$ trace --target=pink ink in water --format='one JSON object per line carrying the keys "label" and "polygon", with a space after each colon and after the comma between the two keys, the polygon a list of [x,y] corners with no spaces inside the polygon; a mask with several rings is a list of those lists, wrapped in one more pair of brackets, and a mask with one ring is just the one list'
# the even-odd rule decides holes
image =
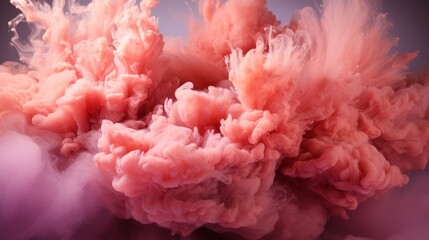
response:
{"label": "pink ink in water", "polygon": [[[417,53],[397,54],[392,50],[398,40],[389,35],[390,22],[370,1],[350,0],[324,0],[320,12],[308,7],[297,11],[289,24],[282,23],[266,8],[264,0],[202,0],[199,5],[202,18],[191,18],[189,22],[189,38],[181,40],[166,40],[159,31],[157,19],[150,10],[158,4],[156,0],[93,0],[85,6],[71,0],[54,0],[51,6],[41,1],[11,0],[23,13],[10,23],[12,32],[21,21],[29,23],[33,33],[24,45],[17,34],[12,40],[24,64],[8,62],[0,66],[0,239],[356,239],[425,239],[428,233],[429,195],[427,174],[412,172],[425,169],[429,156],[429,93],[428,76],[407,73],[407,65]],[[410,175],[413,180],[408,187],[400,188],[408,183]]]}

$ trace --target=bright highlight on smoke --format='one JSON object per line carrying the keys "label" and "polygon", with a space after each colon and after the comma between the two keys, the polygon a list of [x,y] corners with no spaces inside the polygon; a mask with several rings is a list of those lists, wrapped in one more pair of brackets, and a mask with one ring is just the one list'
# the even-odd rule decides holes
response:
{"label": "bright highlight on smoke", "polygon": [[[420,191],[428,177],[422,173],[411,181],[411,188],[389,194],[394,189],[406,185],[413,171],[425,169],[429,155],[429,88],[427,76],[417,76],[407,72],[407,64],[416,57],[416,53],[396,54],[393,49],[398,40],[388,34],[390,23],[371,1],[351,0],[325,0],[320,13],[309,7],[297,11],[289,24],[282,23],[267,9],[263,0],[202,0],[199,5],[201,16],[189,19],[189,39],[164,39],[151,12],[158,3],[154,0],[94,0],[84,6],[73,0],[54,0],[52,5],[40,1],[11,0],[24,13],[11,22],[12,32],[20,22],[27,22],[32,29],[29,39],[24,41],[16,34],[12,41],[25,65],[11,62],[0,65],[0,239],[95,239],[318,239],[352,239],[356,236],[377,239],[420,239],[428,222],[415,209],[429,210],[429,191]],[[422,219],[409,225],[401,221],[362,230],[361,225],[374,217],[374,209],[381,205],[380,222],[387,222],[394,208],[402,217]]]}

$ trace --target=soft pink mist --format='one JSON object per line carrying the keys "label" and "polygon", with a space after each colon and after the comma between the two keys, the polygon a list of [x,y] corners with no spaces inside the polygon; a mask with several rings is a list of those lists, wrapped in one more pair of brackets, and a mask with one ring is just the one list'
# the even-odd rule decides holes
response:
{"label": "soft pink mist", "polygon": [[[71,0],[54,0],[52,5],[39,1],[11,0],[23,14],[10,22],[12,31],[25,20],[33,31],[25,45],[17,32],[12,40],[24,63],[6,62],[0,68],[0,239],[318,239],[424,239],[428,222],[416,209],[428,213],[429,199],[426,174],[413,172],[425,169],[429,155],[429,88],[427,75],[408,73],[408,64],[416,57],[416,53],[394,53],[398,39],[389,35],[390,22],[373,1],[347,0],[324,0],[320,12],[309,7],[297,10],[289,23],[283,23],[267,9],[265,0],[203,0],[197,3],[201,16],[190,16],[187,38],[164,38],[150,10],[158,5],[156,0],[94,0],[85,6]],[[411,175],[411,187],[391,193],[408,183]],[[386,224],[367,224],[377,218]],[[411,225],[400,218],[416,219]]]}

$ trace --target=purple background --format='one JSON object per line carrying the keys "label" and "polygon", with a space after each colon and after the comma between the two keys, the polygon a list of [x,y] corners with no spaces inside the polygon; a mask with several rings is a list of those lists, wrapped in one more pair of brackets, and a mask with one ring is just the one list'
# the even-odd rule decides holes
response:
{"label": "purple background", "polygon": [[[400,41],[396,51],[403,53],[411,51],[419,50],[419,56],[411,65],[411,70],[418,70],[429,66],[429,14],[427,14],[429,7],[429,1],[425,0],[383,0],[381,6],[381,10],[388,13],[390,18],[395,25],[391,31],[394,36],[400,37]],[[186,18],[192,11],[195,15],[197,10],[193,7],[188,7],[193,3],[187,5],[185,0],[159,0],[159,6],[153,11],[154,15],[159,17],[160,30],[166,36],[186,36]],[[17,60],[18,56],[14,48],[9,44],[12,34],[9,32],[7,22],[19,14],[18,10],[6,0],[0,0],[0,63],[9,60]],[[315,6],[315,2],[320,3],[320,0],[268,0],[268,7],[276,14],[278,18],[284,22],[288,22],[294,10],[307,6]],[[25,25],[20,27],[24,29]]]}

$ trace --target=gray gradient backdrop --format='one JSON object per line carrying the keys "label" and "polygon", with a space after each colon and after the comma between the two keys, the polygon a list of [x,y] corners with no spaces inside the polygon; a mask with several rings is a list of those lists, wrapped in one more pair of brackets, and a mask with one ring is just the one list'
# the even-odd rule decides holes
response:
{"label": "gray gradient backdrop", "polygon": [[[383,12],[387,12],[394,25],[391,31],[394,36],[401,37],[396,51],[402,53],[419,50],[419,56],[411,65],[411,70],[415,71],[429,66],[429,0],[382,0],[381,8]],[[171,36],[186,36],[186,18],[192,10],[196,14],[196,10],[185,3],[185,0],[159,0],[159,5],[154,11],[154,15],[159,17],[160,30],[166,37]],[[9,43],[12,35],[9,31],[7,22],[19,14],[19,11],[6,0],[0,0],[0,63],[9,60],[17,60],[18,58],[16,51]],[[315,6],[315,2],[320,4],[321,0],[268,0],[268,7],[276,14],[278,18],[284,22],[288,22],[294,10],[306,6]],[[26,27],[21,25],[21,31]],[[87,2],[89,0],[80,0]],[[191,2],[196,0],[188,0]]]}
{"label": "gray gradient backdrop", "polygon": [[[394,36],[400,37],[400,41],[396,50],[401,53],[419,50],[419,56],[411,65],[411,70],[418,70],[429,67],[429,0],[382,0],[381,10],[388,13],[390,18],[393,22],[394,26],[391,31]],[[159,0],[159,6],[153,11],[154,15],[159,17],[160,30],[166,37],[171,36],[186,36],[186,20],[188,15],[192,13],[196,14],[196,9],[188,6],[185,0]],[[14,48],[9,44],[12,34],[9,32],[7,22],[19,14],[18,10],[6,0],[0,0],[0,63],[9,60],[17,60],[18,56]],[[289,22],[294,10],[307,6],[316,6],[315,2],[320,4],[321,0],[268,0],[268,7],[276,14],[278,18],[284,22]],[[21,31],[25,31],[25,26],[21,26]],[[197,0],[187,0],[192,3]],[[80,0],[87,2],[90,0]]]}

